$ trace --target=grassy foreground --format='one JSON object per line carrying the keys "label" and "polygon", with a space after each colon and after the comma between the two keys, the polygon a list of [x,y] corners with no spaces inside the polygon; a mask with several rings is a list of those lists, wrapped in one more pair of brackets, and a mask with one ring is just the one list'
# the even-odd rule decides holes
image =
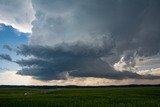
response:
{"label": "grassy foreground", "polygon": [[13,88],[15,89],[9,88],[0,88],[0,107],[160,107],[160,87],[135,87],[131,88],[87,88],[67,89],[41,89],[21,88]]}

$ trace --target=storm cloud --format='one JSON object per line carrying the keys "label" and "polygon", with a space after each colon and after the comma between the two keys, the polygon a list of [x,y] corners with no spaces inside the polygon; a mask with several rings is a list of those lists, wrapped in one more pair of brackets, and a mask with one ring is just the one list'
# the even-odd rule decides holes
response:
{"label": "storm cloud", "polygon": [[108,55],[113,55],[106,52],[108,51],[103,52],[107,54],[101,54],[103,53],[101,49],[97,50],[99,49],[94,50],[94,48],[81,45],[81,44],[68,45],[63,43],[63,45],[58,45],[53,48],[54,47],[50,47],[42,46],[22,45],[17,48],[17,54],[22,55],[28,57],[27,59],[23,59],[15,61],[16,63],[20,65],[23,69],[18,71],[17,74],[23,75],[27,75],[32,76],[36,79],[43,80],[52,80],[67,79],[69,75],[70,76],[77,77],[96,77],[101,78],[116,79],[118,80],[131,78],[132,79],[159,79],[160,77],[159,76],[147,75],[139,75],[139,74],[127,71],[122,71],[124,72],[117,71],[111,66],[106,62],[99,58]]}
{"label": "storm cloud", "polygon": [[[128,78],[139,79],[159,79],[159,76],[147,75],[140,75],[133,71],[136,64],[136,58],[143,57],[149,57],[158,54],[160,50],[160,11],[160,1],[156,0],[85,0],[81,1],[75,0],[32,0],[32,5],[35,12],[35,19],[32,23],[32,33],[29,39],[29,45],[22,45],[15,49],[18,55],[21,55],[27,57],[25,59],[21,59],[14,61],[18,64],[23,68],[17,72],[17,74],[24,75],[28,75],[32,76],[37,79],[43,80],[66,79],[68,75],[75,77],[94,77],[114,79],[124,79]],[[9,50],[9,47],[4,46]]]}

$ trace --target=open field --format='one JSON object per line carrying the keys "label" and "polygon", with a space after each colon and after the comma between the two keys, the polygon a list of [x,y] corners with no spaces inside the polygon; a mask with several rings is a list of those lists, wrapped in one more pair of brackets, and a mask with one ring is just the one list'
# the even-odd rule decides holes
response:
{"label": "open field", "polygon": [[75,88],[69,89],[71,88],[63,89],[44,89],[24,88],[0,88],[0,107],[160,107],[160,87],[120,87],[118,88]]}

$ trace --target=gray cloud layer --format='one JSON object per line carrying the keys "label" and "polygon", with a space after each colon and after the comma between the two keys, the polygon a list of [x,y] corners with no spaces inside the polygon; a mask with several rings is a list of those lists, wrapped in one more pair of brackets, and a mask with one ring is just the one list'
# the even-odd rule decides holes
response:
{"label": "gray cloud layer", "polygon": [[[32,23],[33,27],[32,30],[32,34],[30,38],[29,45],[23,45],[18,47],[16,52],[21,55],[25,56],[29,56],[30,58],[14,61],[22,66],[22,70],[19,71],[18,74],[25,75],[29,75],[33,76],[37,79],[44,80],[61,79],[65,79],[67,75],[78,77],[101,77],[115,79],[135,78],[140,79],[158,79],[158,76],[148,75],[145,76],[137,74],[133,72],[127,71],[120,72],[115,70],[113,66],[123,55],[123,61],[127,64],[124,66],[128,66],[135,67],[135,57],[140,56],[146,57],[158,54],[160,49],[160,11],[160,2],[157,0],[85,0],[81,1],[75,0],[32,0],[32,4],[34,9],[36,13],[36,18]],[[5,46],[8,50],[10,48]]]}

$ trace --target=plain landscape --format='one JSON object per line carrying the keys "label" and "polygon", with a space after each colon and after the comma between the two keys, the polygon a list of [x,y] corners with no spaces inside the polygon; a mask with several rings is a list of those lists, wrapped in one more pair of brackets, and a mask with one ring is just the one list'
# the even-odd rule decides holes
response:
{"label": "plain landscape", "polygon": [[134,85],[136,86],[109,86],[111,87],[103,86],[96,87],[92,86],[88,87],[82,86],[33,86],[1,86],[0,91],[0,107],[160,107],[160,86],[158,85],[146,86],[138,86]]}

